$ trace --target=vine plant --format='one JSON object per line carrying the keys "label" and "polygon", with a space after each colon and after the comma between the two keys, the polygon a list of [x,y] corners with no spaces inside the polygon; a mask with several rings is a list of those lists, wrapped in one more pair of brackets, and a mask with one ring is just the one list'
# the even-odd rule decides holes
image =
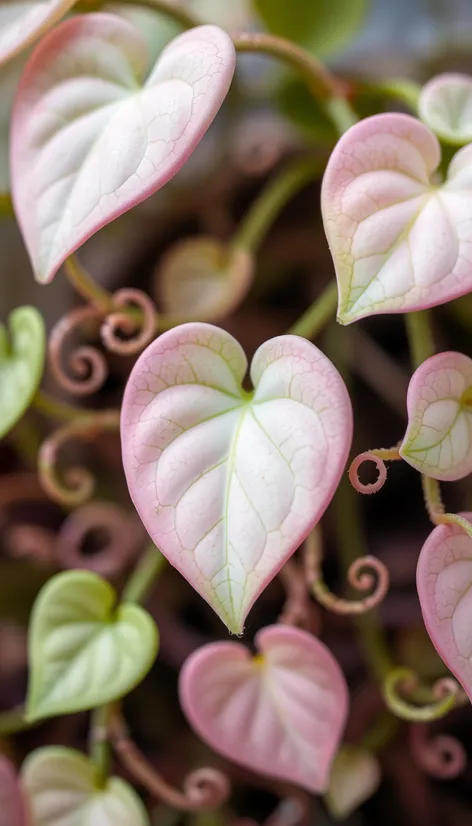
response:
{"label": "vine plant", "polygon": [[[11,539],[59,560],[62,569],[40,589],[29,622],[29,680],[25,706],[0,715],[0,729],[7,735],[51,717],[90,710],[90,755],[55,745],[33,750],[18,772],[5,757],[0,765],[1,823],[18,826],[150,826],[150,817],[138,789],[186,812],[225,806],[231,786],[220,770],[201,768],[186,779],[183,791],[171,786],[141,754],[124,719],[120,701],[143,680],[158,655],[159,634],[155,621],[141,605],[168,560],[214,610],[229,632],[227,640],[202,645],[189,656],[180,673],[180,705],[192,728],[214,751],[256,773],[324,797],[339,818],[372,794],[381,779],[372,738],[355,747],[342,744],[350,701],[347,681],[333,655],[319,637],[320,623],[314,600],[325,610],[353,617],[365,655],[382,692],[391,738],[399,719],[411,723],[412,751],[427,773],[452,777],[465,767],[463,748],[451,738],[430,741],[426,726],[472,698],[470,588],[472,581],[472,513],[446,513],[438,484],[461,479],[472,472],[472,360],[464,353],[435,351],[428,310],[472,291],[472,77],[442,74],[419,89],[413,83],[379,82],[377,93],[410,107],[410,113],[381,113],[359,120],[357,101],[363,82],[335,76],[307,51],[277,32],[230,34],[213,24],[200,24],[189,5],[162,0],[142,0],[184,30],[150,63],[142,33],[127,19],[91,0],[49,0],[27,4],[5,3],[0,13],[0,62],[32,47],[16,92],[11,125],[11,201],[37,282],[67,277],[83,303],[58,321],[47,340],[42,315],[32,305],[16,308],[0,336],[0,436],[7,436],[29,407],[56,424],[37,452],[37,469],[43,491],[69,513],[59,534],[17,531]],[[244,298],[257,265],[257,248],[285,203],[319,171],[319,158],[304,157],[268,185],[227,246],[211,237],[189,239],[168,251],[163,263],[163,312],[158,312],[149,296],[134,287],[111,294],[96,282],[76,256],[86,239],[166,185],[187,162],[226,100],[240,52],[264,53],[298,73],[338,136],[324,172],[320,210],[337,277],[291,329],[261,344],[250,363],[236,338],[215,324]],[[414,369],[407,395],[408,426],[402,440],[390,449],[372,448],[352,460],[349,477],[357,492],[374,493],[387,480],[386,462],[403,460],[421,475],[427,511],[434,526],[418,557],[417,586],[426,629],[452,676],[427,686],[389,652],[375,611],[390,587],[386,565],[365,551],[352,491],[343,478],[352,446],[353,412],[344,377],[312,341],[336,314],[340,340],[345,326],[375,314],[404,313]],[[120,432],[124,474],[140,521],[131,523],[116,505],[94,502],[94,478],[83,466],[59,471],[60,452],[71,440],[96,439],[107,431]],[[64,362],[68,337],[78,330],[99,332],[105,349],[116,356],[138,356],[127,380],[121,410],[80,408],[41,391],[46,350],[52,376],[70,395],[87,396],[99,389],[107,376],[106,359],[90,345],[79,348]],[[339,497],[339,543],[352,586],[364,594],[358,601],[335,596],[324,582],[321,520],[337,489]],[[258,630],[254,655],[243,640],[247,614],[269,583],[280,574],[288,598],[279,622]],[[84,533],[101,524],[111,534],[107,547],[88,566],[79,552]],[[141,522],[152,541],[119,593],[108,580],[132,561],[142,538]],[[365,460],[376,463],[379,479],[367,486],[357,476]],[[181,282],[192,283],[193,299],[179,304]],[[111,749],[131,780],[122,779],[112,767]],[[270,29],[270,3],[254,3]]]}

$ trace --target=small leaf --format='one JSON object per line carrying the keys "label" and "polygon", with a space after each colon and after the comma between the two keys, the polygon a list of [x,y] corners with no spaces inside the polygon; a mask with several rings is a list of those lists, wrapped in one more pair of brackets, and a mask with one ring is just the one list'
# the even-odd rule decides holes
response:
{"label": "small leaf", "polygon": [[212,321],[225,317],[241,302],[251,285],[253,273],[253,258],[246,250],[227,247],[215,238],[202,236],[182,240],[173,246],[163,259],[157,274],[161,310],[173,318],[183,320],[193,318],[203,321]]}
{"label": "small leaf", "polygon": [[264,343],[255,354],[249,373],[255,390],[250,394],[241,388],[248,362],[237,340],[219,328],[201,323],[188,323],[166,333],[152,343],[136,363],[125,391],[121,422],[123,461],[131,497],[151,538],[169,560],[214,609],[232,633],[242,633],[246,615],[261,592],[320,519],[336,489],[348,455],[352,431],[352,411],[345,385],[333,365],[313,344],[296,336],[280,336]]}
{"label": "small leaf", "polygon": [[45,329],[42,317],[37,308],[25,306],[16,309],[9,315],[9,326],[11,341],[9,341],[7,329],[0,323],[0,438],[4,436],[17,422],[28,407],[40,383],[44,367],[45,353]]}
{"label": "small leaf", "polygon": [[254,8],[269,31],[292,41],[319,55],[325,55],[338,49],[351,38],[363,21],[368,7],[368,0],[290,0],[253,0]]}
{"label": "small leaf", "polygon": [[472,260],[469,253],[472,242],[472,222],[468,219],[472,208],[472,146],[463,147],[453,158],[444,185],[434,183],[433,177],[440,161],[440,148],[437,138],[424,124],[408,115],[391,113],[373,116],[356,124],[340,139],[329,160],[322,185],[322,207],[325,230],[334,260],[339,290],[338,320],[344,325],[373,314],[409,312],[441,304],[472,291]]}
{"label": "small leaf", "polygon": [[18,0],[2,0],[0,7],[0,66],[36,40],[48,29],[61,19],[73,5],[76,0],[49,0],[30,2],[18,2]]}
{"label": "small leaf", "polygon": [[423,362],[414,374],[410,382],[407,401],[408,413],[408,426],[399,453],[406,461],[423,474],[439,480],[450,481],[460,479],[472,473],[472,360],[460,352],[439,353]]}
{"label": "small leaf", "polygon": [[365,749],[358,747],[343,745],[338,752],[333,762],[330,777],[329,787],[325,797],[325,801],[329,811],[335,820],[345,820],[358,808],[374,794],[380,785],[381,777],[381,769],[378,761],[375,756]]}
{"label": "small leaf", "polygon": [[342,671],[330,652],[321,642],[305,631],[280,624],[265,628],[256,635],[256,644],[260,654],[252,658],[248,649],[240,643],[220,642],[206,645],[194,652],[185,663],[180,675],[180,697],[182,708],[192,726],[202,739],[225,757],[258,773],[294,783],[316,793],[324,792],[328,784],[330,767],[345,724],[348,706],[348,691]]}
{"label": "small leaf", "polygon": [[60,25],[41,42],[25,68],[16,101],[12,125],[12,192],[16,211],[37,280],[49,283],[65,259],[99,229],[156,191],[176,175],[199,143],[222,105],[234,73],[235,51],[229,35],[214,26],[199,26],[177,37],[164,50],[153,67],[149,65],[145,38],[134,26],[116,15],[97,13],[77,17]]}
{"label": "small leaf", "polygon": [[[472,540],[458,525],[444,524],[436,527],[431,533],[424,544],[419,557],[417,571],[417,588],[425,624],[432,642],[443,661],[461,684],[472,702]],[[472,522],[472,513],[462,513],[465,519]]]}
{"label": "small leaf", "polygon": [[0,826],[26,826],[25,808],[22,794],[15,769],[8,759],[0,754]]}
{"label": "small leaf", "polygon": [[34,607],[29,630],[30,676],[27,704],[27,719],[32,720],[89,709],[122,697],[138,684],[148,672],[156,656],[158,645],[157,627],[149,614],[137,605],[122,603],[116,607],[116,592],[110,584],[97,575],[86,571],[74,571],[57,574],[42,588]]}
{"label": "small leaf", "polygon": [[22,781],[29,803],[32,819],[31,826],[150,826],[149,817],[140,799],[128,783],[117,777],[110,777],[103,789],[97,785],[94,766],[85,756],[75,750],[59,747],[44,747],[33,752],[24,763],[22,770]]}
{"label": "small leaf", "polygon": [[452,73],[440,75],[431,79],[422,89],[419,100],[419,114],[422,120],[444,141],[456,145],[462,145],[472,141],[472,79],[469,75]]}

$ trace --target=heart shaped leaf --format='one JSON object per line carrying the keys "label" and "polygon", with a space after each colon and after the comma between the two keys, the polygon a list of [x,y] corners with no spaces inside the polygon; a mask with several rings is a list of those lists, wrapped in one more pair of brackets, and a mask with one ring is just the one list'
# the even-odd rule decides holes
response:
{"label": "heart shaped leaf", "polygon": [[[471,632],[472,602],[472,540],[458,525],[444,524],[436,527],[431,533],[424,544],[419,557],[417,569],[417,588],[425,624],[432,642],[442,660],[459,681],[472,702],[472,636]],[[472,521],[472,513],[461,514],[467,521]]]}
{"label": "heart shaped leaf", "polygon": [[30,678],[27,703],[27,718],[31,721],[54,715],[65,714],[92,708],[122,697],[138,684],[148,672],[156,656],[158,645],[157,627],[149,614],[137,605],[124,603],[116,607],[116,592],[110,584],[97,575],[87,571],[73,571],[57,574],[41,589],[33,609],[29,633]]}
{"label": "heart shaped leaf", "polygon": [[212,321],[226,316],[242,301],[252,282],[253,268],[253,261],[250,253],[243,249],[233,249],[225,246],[216,239],[211,237],[200,236],[183,240],[174,245],[164,258],[157,273],[160,304],[164,312],[173,318],[183,320],[193,317],[201,321]]}
{"label": "heart shaped leaf", "polygon": [[302,45],[309,50],[319,55],[325,55],[338,49],[353,35],[363,21],[368,5],[367,0],[308,0],[290,0],[253,0],[254,7],[269,31]]}
{"label": "heart shaped leaf", "polygon": [[38,387],[43,373],[45,356],[45,328],[41,314],[33,307],[26,306],[15,309],[9,317],[10,341],[6,327],[0,324],[0,438],[4,436],[16,423],[28,407]]}
{"label": "heart shaped leaf", "polygon": [[150,826],[149,817],[140,799],[128,783],[116,777],[109,778],[104,788],[98,786],[93,764],[83,755],[75,750],[59,747],[46,747],[37,750],[28,757],[22,768],[22,783],[28,800],[32,818],[31,826]]}
{"label": "heart shaped leaf", "polygon": [[160,550],[210,604],[232,632],[242,633],[245,618],[256,598],[321,517],[335,491],[346,462],[352,435],[352,411],[345,385],[333,365],[312,343],[295,336],[282,336],[266,342],[255,353],[250,372],[254,393],[245,392],[241,387],[248,365],[238,341],[220,328],[201,323],[191,323],[175,328],[154,341],[142,355],[132,371],[124,396],[121,427],[124,465],[131,496],[149,534]]}
{"label": "heart shaped leaf", "polygon": [[0,754],[0,826],[26,826],[25,810],[22,792],[20,788],[16,772],[9,760]]}
{"label": "heart shaped leaf", "polygon": [[2,0],[0,7],[0,65],[4,63],[36,40],[49,28],[62,18],[73,5],[76,0],[50,0],[30,2],[18,2],[18,0]]}
{"label": "heart shaped leaf", "polygon": [[309,633],[290,626],[274,625],[264,629],[256,634],[256,643],[260,654],[253,658],[246,646],[233,642],[209,644],[195,651],[186,661],[180,675],[180,697],[183,710],[192,726],[203,740],[224,756],[258,773],[294,783],[316,793],[325,791],[328,784],[330,767],[344,727],[348,709],[348,691],[342,671],[328,649]]}
{"label": "heart shaped leaf", "polygon": [[115,15],[96,13],[65,21],[42,41],[26,67],[17,96],[12,125],[12,188],[15,207],[37,280],[49,283],[66,257],[103,226],[149,196],[174,177],[192,153],[213,120],[226,96],[235,68],[235,51],[229,35],[214,26],[197,27],[179,36],[166,47],[153,68],[148,65],[146,39],[133,25]]}
{"label": "heart shaped leaf", "polygon": [[452,73],[440,75],[430,80],[423,88],[420,95],[418,109],[421,118],[441,139],[451,144],[462,145],[472,141],[472,76]]}
{"label": "heart shaped leaf", "polygon": [[381,114],[366,119],[353,126],[339,141],[332,154],[325,173],[322,190],[322,206],[325,229],[335,264],[339,291],[338,319],[343,325],[373,314],[407,312],[437,305],[472,291],[472,266],[469,250],[472,240],[472,226],[469,216],[472,206],[472,146],[463,147],[454,157],[449,167],[447,179],[441,186],[431,182],[440,160],[440,148],[436,136],[420,121],[404,114]]}
{"label": "heart shaped leaf", "polygon": [[439,353],[423,362],[413,375],[409,386],[407,403],[408,409],[408,427],[400,449],[401,456],[410,464],[422,473],[435,479],[449,481],[460,479],[472,473],[472,360],[460,352]]}
{"label": "heart shaped leaf", "polygon": [[330,775],[329,786],[325,799],[326,804],[331,815],[337,820],[345,820],[358,808],[374,794],[380,785],[381,777],[381,769],[378,761],[373,754],[362,748],[347,745],[343,745],[339,750],[333,762]]}

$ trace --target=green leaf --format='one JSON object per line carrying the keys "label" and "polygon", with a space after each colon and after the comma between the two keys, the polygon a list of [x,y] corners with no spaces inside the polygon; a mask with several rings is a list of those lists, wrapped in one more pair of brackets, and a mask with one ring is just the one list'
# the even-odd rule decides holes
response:
{"label": "green leaf", "polygon": [[34,307],[24,306],[16,309],[9,315],[10,343],[6,327],[0,324],[0,439],[4,436],[16,423],[28,407],[39,385],[43,371],[45,356],[45,326],[41,315]]}
{"label": "green leaf", "polygon": [[153,619],[139,606],[126,602],[116,606],[116,592],[110,584],[97,575],[86,571],[72,571],[56,575],[42,589],[35,603],[29,630],[30,676],[27,703],[27,719],[31,721],[54,715],[71,713],[95,707],[122,697],[138,684],[148,672],[155,658],[158,647],[158,631]]}
{"label": "green leaf", "polygon": [[368,7],[368,0],[253,0],[255,11],[270,32],[293,41],[318,55],[325,55],[338,49],[351,38],[362,23]]}
{"label": "green leaf", "polygon": [[45,747],[35,751],[27,758],[22,768],[22,786],[27,797],[31,815],[32,826],[149,826],[149,817],[140,799],[128,783],[116,777],[110,777],[103,788],[98,787],[94,767],[90,760],[75,750],[59,747]]}
{"label": "green leaf", "polygon": [[320,101],[313,96],[304,82],[294,76],[284,80],[276,93],[276,100],[283,115],[297,126],[305,136],[311,140],[334,144],[337,139],[336,127]]}

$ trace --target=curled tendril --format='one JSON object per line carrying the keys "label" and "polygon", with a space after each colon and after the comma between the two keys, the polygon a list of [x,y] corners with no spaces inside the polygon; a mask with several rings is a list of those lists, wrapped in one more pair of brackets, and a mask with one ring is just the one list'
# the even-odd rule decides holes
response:
{"label": "curled tendril", "polygon": [[51,332],[49,340],[49,359],[52,373],[59,385],[72,394],[84,396],[94,393],[102,386],[108,375],[108,367],[104,356],[96,348],[89,346],[82,346],[73,351],[68,358],[68,365],[73,377],[65,374],[62,364],[65,340],[76,328],[87,322],[99,320],[104,314],[91,304],[73,310],[59,320]]}
{"label": "curled tendril", "polygon": [[[119,507],[110,503],[93,502],[73,511],[64,522],[57,535],[56,553],[59,564],[65,568],[85,568],[108,578],[116,577],[129,563],[136,553],[141,534],[128,514]],[[86,555],[83,550],[84,541],[88,535],[97,530],[103,531],[107,536],[99,551],[91,555]]]}
{"label": "curled tendril", "polygon": [[467,763],[467,758],[463,745],[456,739],[447,735],[438,735],[432,738],[428,738],[428,726],[421,724],[410,726],[410,742],[412,754],[416,762],[426,774],[439,779],[451,779],[456,777],[464,771]]}
{"label": "curled tendril", "polygon": [[38,470],[39,478],[43,488],[50,498],[62,505],[73,507],[83,504],[90,498],[94,489],[94,480],[92,475],[85,467],[70,467],[64,474],[64,482],[60,480],[57,474],[57,467],[58,455],[63,446],[71,440],[77,438],[85,440],[92,439],[101,433],[107,431],[114,431],[119,429],[120,416],[119,411],[110,410],[92,414],[85,414],[71,423],[58,429],[43,442],[40,449],[38,459]]}
{"label": "curled tendril", "polygon": [[400,667],[392,670],[384,680],[383,689],[383,695],[387,706],[399,718],[412,722],[428,722],[439,719],[449,713],[461,700],[461,691],[459,686],[453,679],[439,680],[433,688],[434,702],[421,706],[412,703],[405,697],[406,693],[411,695],[420,684],[420,679],[415,672],[408,668]]}
{"label": "curled tendril", "polygon": [[[387,468],[385,462],[390,461],[400,460],[401,458],[397,447],[389,449],[376,449],[364,452],[355,457],[350,466],[349,471],[349,479],[352,485],[357,492],[365,494],[372,494],[378,492],[385,484],[387,477]],[[375,482],[366,484],[362,483],[359,477],[359,468],[366,462],[371,462],[375,464],[379,476]]]}
{"label": "curled tendril", "polygon": [[305,576],[303,570],[290,559],[280,571],[279,575],[286,593],[286,600],[281,614],[278,619],[279,623],[300,627],[314,634],[320,633],[320,619],[316,612],[316,607],[310,600]]}
{"label": "curled tendril", "polygon": [[[114,305],[118,308],[125,308],[131,304],[135,305],[140,312],[138,316],[132,316],[126,309],[109,314],[101,327],[101,334],[102,340],[107,349],[121,355],[129,355],[139,352],[151,341],[155,334],[156,328],[157,311],[153,302],[144,292],[136,289],[122,289],[113,295]],[[119,337],[119,333],[133,336],[126,340]]]}
{"label": "curled tendril", "polygon": [[314,530],[305,541],[305,569],[308,582],[317,601],[330,611],[342,615],[358,615],[363,614],[380,604],[388,592],[389,584],[389,573],[385,565],[376,557],[367,555],[354,560],[348,571],[348,580],[351,586],[362,591],[374,589],[373,593],[360,600],[347,600],[336,596],[328,588],[322,578],[321,566],[322,552],[319,534]]}
{"label": "curled tendril", "polygon": [[198,811],[215,809],[222,805],[228,798],[231,790],[228,778],[221,772],[211,768],[201,768],[186,777],[182,792],[168,784],[157,772],[129,736],[124,721],[119,712],[115,712],[110,722],[110,730],[112,743],[116,753],[124,766],[138,783],[144,786],[153,796],[174,808],[184,811]]}
{"label": "curled tendril", "polygon": [[5,545],[10,555],[19,558],[29,558],[48,566],[54,562],[55,552],[55,533],[49,529],[38,526],[24,524],[10,526],[7,530],[5,537]]}

